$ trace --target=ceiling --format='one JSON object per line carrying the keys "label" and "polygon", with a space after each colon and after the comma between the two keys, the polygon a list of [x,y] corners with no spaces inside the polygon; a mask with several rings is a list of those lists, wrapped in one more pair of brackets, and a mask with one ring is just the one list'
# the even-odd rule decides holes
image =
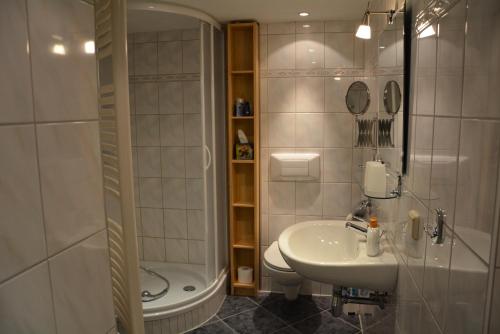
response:
{"label": "ceiling", "polygon": [[136,10],[128,10],[127,25],[128,33],[142,32],[161,31],[187,29],[199,28],[199,20],[188,16],[166,13],[167,12]]}
{"label": "ceiling", "polygon": [[[274,22],[297,21],[332,20],[344,20],[361,19],[367,4],[368,0],[160,0],[160,2],[170,3],[193,8],[203,11],[222,23],[230,21],[251,19],[263,23]],[[308,17],[304,18],[298,16],[298,12],[305,12],[311,13]]]}

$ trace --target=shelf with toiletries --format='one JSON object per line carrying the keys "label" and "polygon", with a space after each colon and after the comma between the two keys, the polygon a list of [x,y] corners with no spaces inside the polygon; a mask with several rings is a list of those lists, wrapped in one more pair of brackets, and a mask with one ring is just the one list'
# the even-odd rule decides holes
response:
{"label": "shelf with toiletries", "polygon": [[368,161],[363,165],[358,166],[364,170],[361,186],[364,196],[369,198],[378,199],[393,199],[401,196],[402,188],[402,175],[398,172],[394,171],[383,162],[378,160]]}

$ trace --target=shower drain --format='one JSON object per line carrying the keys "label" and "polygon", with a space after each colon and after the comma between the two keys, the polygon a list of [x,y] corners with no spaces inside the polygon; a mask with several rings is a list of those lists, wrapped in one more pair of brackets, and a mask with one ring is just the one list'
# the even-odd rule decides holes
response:
{"label": "shower drain", "polygon": [[196,290],[195,286],[189,285],[185,286],[184,286],[183,290],[189,292],[194,291]]}

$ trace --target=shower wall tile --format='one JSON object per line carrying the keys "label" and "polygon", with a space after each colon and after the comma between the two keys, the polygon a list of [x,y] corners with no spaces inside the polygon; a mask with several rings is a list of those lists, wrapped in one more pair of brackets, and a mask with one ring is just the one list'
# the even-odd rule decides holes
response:
{"label": "shower wall tile", "polygon": [[134,34],[134,43],[139,43],[156,42],[158,38],[158,33],[156,32],[139,32]]}
{"label": "shower wall tile", "polygon": [[295,53],[295,67],[298,69],[311,69],[324,68],[325,60],[325,54],[324,33],[308,33],[304,34],[296,34]]}
{"label": "shower wall tile", "polygon": [[2,111],[0,114],[0,123],[8,123],[29,122],[33,120],[33,103],[31,91],[31,85],[29,57],[27,48],[28,42],[28,36],[26,20],[26,7],[24,1],[8,0],[2,3],[3,8],[0,14],[0,44],[9,47],[4,47],[3,51],[0,55],[0,72],[2,75],[0,78],[0,101],[2,101]]}
{"label": "shower wall tile", "polygon": [[354,37],[352,33],[325,33],[325,68],[353,68],[354,64]]}
{"label": "shower wall tile", "polygon": [[205,264],[205,258],[206,254],[205,247],[205,241],[193,240],[188,240],[189,254],[189,263],[194,264]]}
{"label": "shower wall tile", "polygon": [[172,41],[174,42],[158,43],[158,70],[159,74],[171,74],[182,73],[183,53],[183,46],[181,41]]}
{"label": "shower wall tile", "polygon": [[320,113],[324,112],[325,108],[324,104],[325,104],[324,94],[325,92],[325,79],[322,77],[305,77],[301,78],[296,78],[296,113]]}
{"label": "shower wall tile", "polygon": [[105,227],[104,221],[103,192],[102,178],[95,175],[101,175],[101,162],[99,148],[98,122],[82,122],[80,123],[65,123],[37,125],[38,155],[40,166],[40,178],[43,201],[48,250],[49,254],[53,254],[70,245],[92,234]]}
{"label": "shower wall tile", "polygon": [[37,164],[35,134],[33,124],[23,126],[0,126],[0,155],[2,159],[0,166],[0,182],[2,186],[0,192],[0,219],[2,223],[2,241],[0,245],[0,282],[45,258],[46,250],[42,217],[42,208],[39,190],[38,165]]}
{"label": "shower wall tile", "polygon": [[182,65],[183,73],[200,73],[200,40],[190,40],[188,41],[182,41]]}
{"label": "shower wall tile", "polygon": [[102,231],[49,260],[50,268],[50,275],[53,289],[55,314],[58,332],[63,333],[104,333],[114,326],[114,313],[112,303],[109,257],[107,249],[106,231]]}
{"label": "shower wall tile", "polygon": [[[152,82],[145,82],[130,83],[135,97],[135,112],[136,141],[132,137],[133,151],[137,152],[136,162],[133,166],[140,192],[136,196],[137,210],[141,212],[141,240],[144,251],[144,259],[182,263],[189,263],[188,240],[193,239],[203,240],[205,235],[203,212],[203,161],[201,127],[201,90],[200,81],[194,79],[200,73],[200,29],[186,30],[164,31],[147,35],[152,38],[132,34],[131,38],[135,39],[133,72],[137,75],[145,74],[144,68],[150,68],[150,75],[177,75],[175,76],[163,76]],[[137,52],[138,45],[142,45],[142,54]],[[158,58],[152,54],[157,47]],[[158,69],[152,65],[157,58]],[[137,39],[143,42],[138,44]]]}
{"label": "shower wall tile", "polygon": [[266,81],[268,82],[268,86],[266,90],[268,93],[268,105],[267,110],[271,113],[288,113],[295,112],[295,102],[296,98],[295,91],[295,78],[270,78]]}
{"label": "shower wall tile", "polygon": [[186,210],[182,209],[164,209],[164,213],[163,218],[164,218],[165,238],[173,238],[188,239],[188,229],[187,214]]}
{"label": "shower wall tile", "polygon": [[188,240],[182,239],[165,239],[166,251],[166,262],[183,263],[188,263]]}
{"label": "shower wall tile", "polygon": [[83,46],[86,42],[94,40],[94,8],[87,3],[78,1],[69,1],[31,0],[27,2],[30,21],[30,47],[32,66],[32,74],[35,111],[35,118],[39,121],[59,121],[93,119],[97,119],[97,88],[96,59],[94,53],[85,53]]}
{"label": "shower wall tile", "polygon": [[53,310],[52,293],[49,278],[49,272],[47,262],[44,262],[36,266],[10,280],[0,284],[0,305],[2,305],[2,311],[0,314],[0,332],[5,333],[27,334],[39,332],[42,333],[56,333],[56,325]]}
{"label": "shower wall tile", "polygon": [[294,45],[295,39],[295,35],[268,35],[268,69],[293,69],[295,66],[295,49]]}
{"label": "shower wall tile", "polygon": [[143,43],[139,44],[134,44],[134,57],[135,75],[150,75],[157,74],[158,70],[158,48],[156,43]]}
{"label": "shower wall tile", "polygon": [[161,238],[143,237],[143,243],[144,261],[154,261],[165,262],[165,239]]}
{"label": "shower wall tile", "polygon": [[348,89],[350,85],[354,82],[354,78],[348,77],[327,77],[323,80],[325,80],[325,112],[335,112],[333,113],[349,112],[345,104],[345,96]]}
{"label": "shower wall tile", "polygon": [[170,82],[163,82],[159,83],[159,114],[179,114],[183,112],[183,82],[179,81],[172,81]]}

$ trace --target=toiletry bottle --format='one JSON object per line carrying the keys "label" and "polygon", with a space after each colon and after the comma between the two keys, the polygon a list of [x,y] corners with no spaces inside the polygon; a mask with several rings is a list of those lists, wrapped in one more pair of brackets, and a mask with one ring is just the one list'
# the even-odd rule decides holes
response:
{"label": "toiletry bottle", "polygon": [[371,217],[367,232],[367,241],[366,248],[368,257],[369,256],[376,256],[379,254],[380,248],[379,250],[380,238],[381,234],[380,231],[376,217]]}

